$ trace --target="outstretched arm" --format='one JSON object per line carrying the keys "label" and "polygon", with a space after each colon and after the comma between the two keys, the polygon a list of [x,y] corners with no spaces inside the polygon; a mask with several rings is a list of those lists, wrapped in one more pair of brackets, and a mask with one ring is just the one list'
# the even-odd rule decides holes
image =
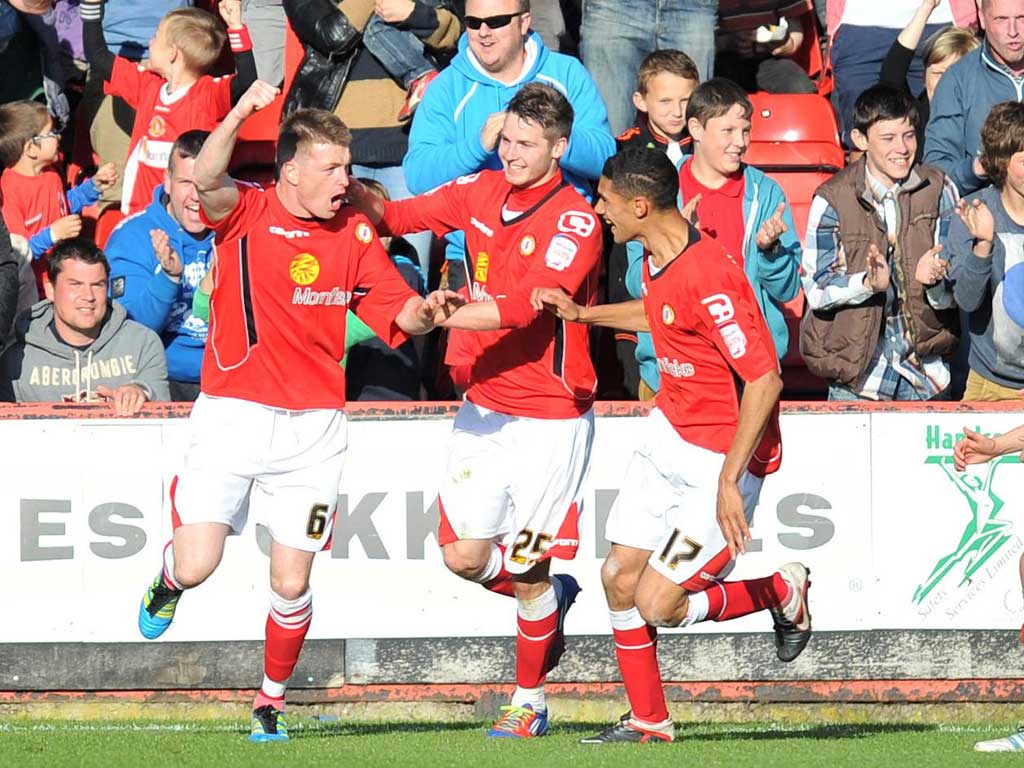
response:
{"label": "outstretched arm", "polygon": [[534,290],[531,296],[531,303],[538,311],[546,309],[561,319],[568,321],[617,329],[648,332],[650,329],[641,299],[611,304],[603,304],[586,307],[577,304],[560,289],[540,288]]}

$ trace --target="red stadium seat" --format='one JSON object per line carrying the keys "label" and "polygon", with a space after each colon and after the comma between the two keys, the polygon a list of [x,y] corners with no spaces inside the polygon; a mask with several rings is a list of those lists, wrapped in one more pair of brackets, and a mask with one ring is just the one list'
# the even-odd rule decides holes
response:
{"label": "red stadium seat", "polygon": [[[840,144],[837,121],[832,107],[828,100],[819,95],[777,95],[756,92],[751,97],[754,107],[752,118],[751,143],[744,158],[746,162],[764,171],[781,185],[789,201],[798,235],[802,242],[805,237],[809,210],[816,188],[845,165],[845,154]],[[806,307],[803,293],[784,307],[790,338],[789,348],[782,362],[786,398],[821,398],[826,384],[808,372],[799,353],[800,320]]]}
{"label": "red stadium seat", "polygon": [[808,74],[811,79],[816,83],[818,95],[827,97],[831,94],[834,84],[828,46],[823,54],[821,38],[818,33],[817,21],[814,12],[810,11],[801,16],[802,28],[804,36],[801,46],[792,57]]}
{"label": "red stadium seat", "polygon": [[112,206],[106,208],[101,212],[96,220],[94,238],[96,243],[101,249],[105,248],[111,234],[115,228],[125,217],[119,207]]}
{"label": "red stadium seat", "polygon": [[845,164],[845,155],[840,143],[836,117],[829,101],[815,94],[783,95],[757,93],[750,95],[754,106],[750,145],[744,159],[748,163],[765,171],[783,187],[792,208],[797,229],[802,238],[805,231],[808,211],[815,189]]}

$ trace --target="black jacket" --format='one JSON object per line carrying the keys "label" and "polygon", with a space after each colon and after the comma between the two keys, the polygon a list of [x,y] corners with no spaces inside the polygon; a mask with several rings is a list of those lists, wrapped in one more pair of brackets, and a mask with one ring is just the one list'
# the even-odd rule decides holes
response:
{"label": "black jacket", "polygon": [[297,36],[303,43],[305,51],[301,64],[285,102],[284,114],[288,115],[297,109],[309,107],[332,109],[338,102],[348,78],[354,55],[361,41],[362,32],[354,27],[336,5],[328,0],[284,0],[283,4],[288,18]]}

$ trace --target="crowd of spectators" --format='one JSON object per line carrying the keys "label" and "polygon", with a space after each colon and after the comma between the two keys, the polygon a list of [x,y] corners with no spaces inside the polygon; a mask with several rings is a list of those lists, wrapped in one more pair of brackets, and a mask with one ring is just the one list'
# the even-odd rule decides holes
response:
{"label": "crowd of spectators", "polygon": [[[256,78],[281,88],[280,115],[311,106],[335,112],[352,131],[352,174],[396,201],[501,164],[496,150],[505,108],[522,85],[540,80],[565,93],[576,113],[562,167],[567,180],[589,198],[605,162],[619,147],[640,146],[667,154],[679,169],[681,208],[691,223],[722,242],[748,273],[784,367],[795,357],[821,382],[817,396],[846,400],[1014,399],[1024,386],[1024,0],[586,0],[88,0],[0,0],[0,68],[15,75],[0,79],[0,339],[0,398],[13,402],[112,400],[120,413],[133,414],[148,400],[195,400],[206,342],[214,238],[202,219],[191,170],[206,137]],[[784,179],[743,161],[758,117],[752,93],[831,100],[847,164],[806,199],[795,200]],[[416,400],[455,397],[472,349],[457,330],[389,349],[353,321],[345,361],[350,399]],[[420,293],[440,285],[474,294],[462,233],[452,231],[443,242],[423,232],[389,242],[389,252],[406,281]],[[659,370],[648,337],[624,332],[594,337],[600,397],[648,399],[659,389]],[[606,236],[601,301],[639,298],[640,246],[615,247]],[[273,156],[252,152],[232,167],[237,178],[254,182],[273,179]],[[119,209],[124,217],[110,233],[96,224]],[[810,207],[806,223],[794,216],[794,201]],[[782,102],[788,121],[799,124],[800,112]],[[274,126],[256,141],[275,141]]]}

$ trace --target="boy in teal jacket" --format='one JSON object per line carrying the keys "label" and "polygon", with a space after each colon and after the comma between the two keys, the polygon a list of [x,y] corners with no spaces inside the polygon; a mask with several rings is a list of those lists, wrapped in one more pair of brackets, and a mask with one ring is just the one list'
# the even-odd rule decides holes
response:
{"label": "boy in teal jacket", "polygon": [[[799,267],[801,256],[800,238],[795,229],[789,204],[781,187],[759,170],[744,164],[741,159],[749,145],[752,105],[746,93],[731,81],[715,78],[700,85],[691,96],[686,113],[689,132],[693,138],[693,154],[680,161],[680,204],[685,214],[705,232],[721,242],[726,249],[744,268],[772,334],[779,360],[785,355],[789,344],[789,334],[781,306],[796,297],[800,290]],[[659,388],[659,374],[649,334],[638,334],[637,355],[642,381],[650,391],[642,394],[652,395]],[[625,286],[633,297],[640,298],[642,248],[635,242],[629,244],[629,264]]]}

